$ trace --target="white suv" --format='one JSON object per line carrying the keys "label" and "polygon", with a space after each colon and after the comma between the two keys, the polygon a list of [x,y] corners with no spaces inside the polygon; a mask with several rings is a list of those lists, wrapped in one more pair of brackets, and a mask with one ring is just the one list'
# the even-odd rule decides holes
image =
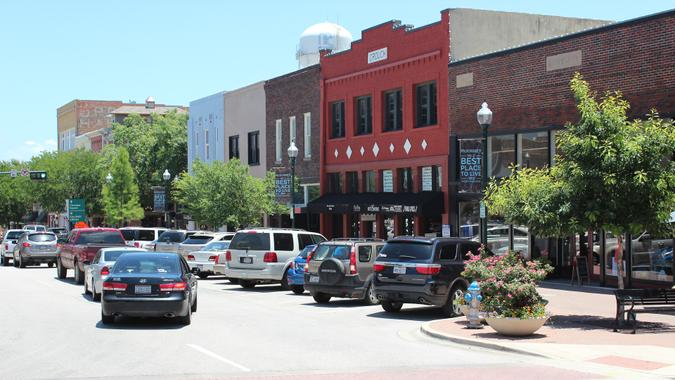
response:
{"label": "white suv", "polygon": [[17,242],[21,236],[27,230],[14,229],[6,230],[6,231],[2,241],[0,243],[0,257],[2,260],[2,265],[9,266],[10,260],[13,260],[13,253],[14,247]]}
{"label": "white suv", "polygon": [[177,252],[183,256],[187,260],[189,260],[188,255],[192,252],[200,250],[206,246],[209,243],[213,241],[230,241],[234,235],[234,232],[216,232],[200,231],[190,236],[178,245]]}
{"label": "white suv", "polygon": [[284,288],[288,290],[287,273],[293,260],[304,247],[308,245],[317,244],[327,240],[320,234],[298,229],[264,228],[256,228],[238,231],[231,241],[229,248],[225,253],[227,265],[225,269],[225,276],[238,282],[244,288],[252,288],[259,283],[267,283],[280,282]]}
{"label": "white suv", "polygon": [[153,244],[163,232],[167,231],[167,228],[143,227],[124,227],[119,229],[127,243],[128,246],[144,249],[154,249]]}

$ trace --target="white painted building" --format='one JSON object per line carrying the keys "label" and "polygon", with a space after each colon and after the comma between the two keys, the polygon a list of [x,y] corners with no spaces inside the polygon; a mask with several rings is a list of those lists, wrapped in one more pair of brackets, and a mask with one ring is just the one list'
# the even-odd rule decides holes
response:
{"label": "white painted building", "polygon": [[188,169],[191,174],[194,160],[198,160],[207,163],[215,161],[224,161],[226,156],[224,150],[225,132],[224,97],[227,92],[218,92],[218,93],[190,102],[189,109],[188,134]]}

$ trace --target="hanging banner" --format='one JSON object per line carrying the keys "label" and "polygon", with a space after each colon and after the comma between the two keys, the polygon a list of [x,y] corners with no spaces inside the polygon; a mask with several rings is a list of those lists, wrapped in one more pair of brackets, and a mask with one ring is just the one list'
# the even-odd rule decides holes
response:
{"label": "hanging banner", "polygon": [[163,187],[158,186],[154,187],[153,186],[154,194],[153,211],[156,212],[164,212],[165,210],[165,190]]}
{"label": "hanging banner", "polygon": [[481,172],[482,158],[482,141],[479,139],[459,139],[459,167],[460,171],[459,186],[459,192],[466,193],[480,193],[481,189],[482,171]]}

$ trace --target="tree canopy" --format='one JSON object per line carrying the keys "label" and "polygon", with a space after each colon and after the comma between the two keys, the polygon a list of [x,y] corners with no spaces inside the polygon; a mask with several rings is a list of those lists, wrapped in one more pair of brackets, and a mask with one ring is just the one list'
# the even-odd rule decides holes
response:
{"label": "tree canopy", "polygon": [[105,213],[105,218],[108,223],[115,225],[119,225],[126,221],[142,219],[144,212],[140,205],[138,191],[138,187],[136,184],[133,171],[129,162],[129,155],[125,148],[120,147],[115,149],[116,153],[112,160],[110,171],[112,178],[103,185],[102,194],[103,205]]}
{"label": "tree canopy", "polygon": [[[4,175],[0,177],[0,224],[7,224],[13,221],[19,221],[31,207],[34,201],[31,195],[31,184],[28,178],[19,176],[14,178]],[[0,171],[20,170],[27,165],[17,161],[0,161]]]}

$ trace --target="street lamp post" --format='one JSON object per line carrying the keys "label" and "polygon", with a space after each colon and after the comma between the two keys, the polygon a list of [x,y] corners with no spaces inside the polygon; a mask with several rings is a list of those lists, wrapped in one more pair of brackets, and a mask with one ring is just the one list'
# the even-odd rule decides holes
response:
{"label": "street lamp post", "polygon": [[168,209],[167,204],[168,206],[168,194],[169,182],[171,178],[171,175],[167,168],[164,172],[162,176],[162,177],[165,182],[165,192],[164,197],[165,195],[164,213],[165,227],[169,228],[169,224]]}
{"label": "street lamp post", "polygon": [[298,155],[298,149],[292,140],[289,147],[287,150],[291,168],[291,211],[290,209],[291,224],[292,228],[295,228],[295,202],[294,204],[295,199],[294,194],[295,196],[295,166],[296,158]]}
{"label": "street lamp post", "polygon": [[[477,113],[477,118],[482,130],[482,166],[481,185],[483,196],[484,198],[487,182],[488,172],[487,168],[488,158],[488,129],[492,121],[492,112],[488,107],[487,103],[483,102],[480,109]],[[483,245],[487,245],[487,210],[483,199],[481,199],[480,204],[480,240]]]}

